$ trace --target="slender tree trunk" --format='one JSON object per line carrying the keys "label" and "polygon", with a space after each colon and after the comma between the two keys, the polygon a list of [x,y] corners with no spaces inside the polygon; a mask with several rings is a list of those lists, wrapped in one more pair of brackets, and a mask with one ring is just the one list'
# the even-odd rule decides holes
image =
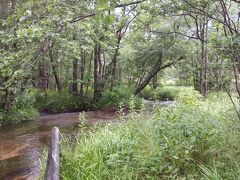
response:
{"label": "slender tree trunk", "polygon": [[80,86],[80,96],[83,96],[84,92],[83,91],[84,85],[85,71],[85,61],[86,57],[85,59],[86,56],[85,51],[82,51],[81,61],[80,76],[81,81]]}
{"label": "slender tree trunk", "polygon": [[200,91],[202,95],[205,95],[205,91],[203,90],[205,90],[204,86],[205,82],[204,83],[205,68],[205,45],[203,41],[201,41],[201,59],[200,63],[201,63],[200,82],[201,82],[200,85]]}
{"label": "slender tree trunk", "polygon": [[158,78],[157,74],[153,77],[152,81],[154,90],[155,89],[157,88],[157,80],[158,80],[157,76]]}
{"label": "slender tree trunk", "polygon": [[104,52],[103,55],[103,62],[102,73],[101,77],[102,75],[102,78],[104,78],[104,74],[106,74],[106,58]]}
{"label": "slender tree trunk", "polygon": [[98,102],[101,97],[101,89],[100,85],[101,85],[99,74],[99,66],[100,50],[101,50],[100,45],[96,45],[94,49],[94,101]]}
{"label": "slender tree trunk", "polygon": [[8,89],[6,89],[5,92],[5,98],[3,108],[4,110],[8,110],[9,106],[9,98],[10,94]]}
{"label": "slender tree trunk", "polygon": [[[202,95],[206,96],[208,89],[208,46],[206,41],[204,44],[205,45],[204,52],[204,94]],[[204,30],[205,28],[204,35],[204,39],[207,40],[208,38],[208,17],[205,17],[205,23],[204,23],[205,25]]]}
{"label": "slender tree trunk", "polygon": [[142,89],[144,89],[155,75],[160,71],[162,63],[162,57],[159,57],[159,60],[151,71],[151,73],[150,73],[142,80],[134,91],[134,95],[136,95],[140,93]]}
{"label": "slender tree trunk", "polygon": [[117,63],[117,58],[119,54],[120,44],[122,37],[120,33],[121,33],[121,30],[117,36],[118,36],[117,42],[117,46],[115,50],[114,55],[112,59],[112,71],[111,76],[112,74],[112,79],[110,87],[110,91],[112,91],[114,87],[116,79],[116,75]]}
{"label": "slender tree trunk", "polygon": [[49,48],[49,56],[52,68],[53,73],[55,80],[58,93],[60,93],[62,89],[61,90],[61,86],[58,74],[57,73],[57,68],[55,63],[57,62],[54,62],[53,48],[53,44],[52,47]]}
{"label": "slender tree trunk", "polygon": [[[134,95],[136,95],[140,93],[142,89],[143,90],[146,87],[155,75],[157,75],[157,74],[159,71],[168,67],[171,67],[174,63],[175,65],[176,61],[169,63],[163,66],[162,65],[162,56],[160,57],[159,58],[158,64],[157,62],[156,64],[150,73],[148,73],[148,75],[144,78],[142,82],[140,82],[140,83],[134,91]],[[181,57],[177,60],[179,61],[183,59],[183,57]]]}
{"label": "slender tree trunk", "polygon": [[78,82],[77,84],[78,76],[78,59],[74,59],[73,61],[73,65],[72,78],[72,82],[73,80],[72,85],[72,94],[76,96],[78,95]]}
{"label": "slender tree trunk", "polygon": [[40,90],[45,92],[47,88],[46,85],[47,87],[47,82],[45,81],[47,81],[45,69],[45,62],[43,58],[42,61],[41,60],[38,64],[38,68],[37,83],[37,88]]}
{"label": "slender tree trunk", "polygon": [[86,87],[86,94],[88,94],[89,85],[90,85],[91,76],[92,64],[93,56],[94,52],[91,52],[89,64],[88,75],[87,74],[88,77]]}

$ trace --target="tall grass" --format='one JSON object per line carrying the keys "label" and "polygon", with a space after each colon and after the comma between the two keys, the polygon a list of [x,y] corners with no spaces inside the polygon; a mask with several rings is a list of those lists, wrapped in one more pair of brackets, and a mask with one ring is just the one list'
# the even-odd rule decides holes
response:
{"label": "tall grass", "polygon": [[74,140],[67,138],[63,138],[61,144],[61,175],[62,179],[145,179],[240,179],[240,173],[239,157],[240,149],[240,133],[236,115],[235,115],[230,102],[226,99],[222,100],[213,96],[209,100],[203,101],[200,95],[191,89],[190,96],[186,96],[189,92],[183,92],[178,95],[178,106],[157,109],[152,113],[133,113],[121,118],[121,122],[117,124],[110,124],[94,128],[90,131],[83,132]]}

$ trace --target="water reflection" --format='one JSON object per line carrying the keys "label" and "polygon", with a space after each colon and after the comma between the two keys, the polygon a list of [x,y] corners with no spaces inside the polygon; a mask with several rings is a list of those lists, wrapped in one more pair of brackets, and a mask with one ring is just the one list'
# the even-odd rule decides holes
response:
{"label": "water reflection", "polygon": [[[26,122],[22,124],[11,126],[7,126],[0,128],[0,180],[10,179],[8,180],[17,179],[35,179],[38,171],[38,163],[40,158],[43,151],[47,146],[51,128],[54,126],[57,126],[61,128],[61,132],[66,132],[71,133],[77,130],[78,118],[78,113],[65,113],[56,115],[42,116],[35,121]],[[111,110],[107,110],[103,111],[97,111],[87,112],[86,115],[87,123],[90,124],[101,121],[107,121],[116,119],[116,115],[115,111]],[[69,127],[72,130],[68,131]]]}

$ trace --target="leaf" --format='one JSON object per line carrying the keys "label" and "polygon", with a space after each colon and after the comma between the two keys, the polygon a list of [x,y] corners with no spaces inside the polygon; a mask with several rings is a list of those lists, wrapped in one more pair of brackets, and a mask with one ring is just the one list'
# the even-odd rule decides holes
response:
{"label": "leaf", "polygon": [[115,16],[113,15],[107,15],[106,17],[105,15],[104,22],[106,24],[112,24],[115,20]]}

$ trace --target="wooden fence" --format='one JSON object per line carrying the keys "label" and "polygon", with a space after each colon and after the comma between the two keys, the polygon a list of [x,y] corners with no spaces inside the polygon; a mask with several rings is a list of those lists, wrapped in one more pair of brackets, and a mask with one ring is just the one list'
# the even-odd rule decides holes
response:
{"label": "wooden fence", "polygon": [[60,168],[59,159],[59,129],[56,127],[54,127],[51,132],[50,143],[48,152],[48,156],[46,169],[45,174],[45,180],[59,180],[59,172]]}

